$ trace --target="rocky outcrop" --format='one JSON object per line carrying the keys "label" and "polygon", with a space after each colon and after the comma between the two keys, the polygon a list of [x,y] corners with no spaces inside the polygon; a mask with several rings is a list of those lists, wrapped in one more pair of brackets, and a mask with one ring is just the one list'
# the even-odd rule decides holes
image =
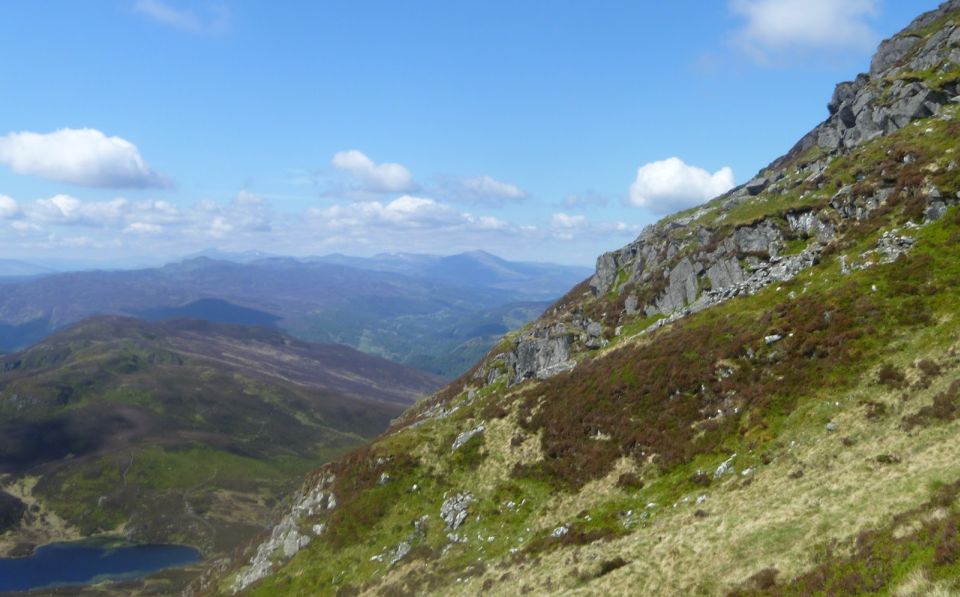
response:
{"label": "rocky outcrop", "polygon": [[460,448],[475,436],[482,434],[485,430],[485,425],[481,424],[470,430],[459,433],[451,447],[451,452],[454,452]]}
{"label": "rocky outcrop", "polygon": [[[839,224],[845,220],[861,221],[888,202],[895,190],[892,183],[865,196],[846,186],[819,207],[791,210],[747,224],[726,226],[727,213],[759,196],[782,194],[801,182],[815,181],[823,174],[831,158],[879,136],[891,134],[918,119],[934,116],[960,92],[960,83],[937,84],[913,73],[940,73],[960,70],[960,28],[950,23],[930,35],[922,31],[950,11],[960,9],[960,0],[953,0],[914,21],[906,30],[881,44],[868,72],[838,85],[828,105],[828,118],[800,141],[790,153],[744,185],[691,214],[668,219],[644,229],[637,239],[621,249],[600,255],[588,286],[596,301],[612,295],[621,299],[619,317],[660,316],[653,329],[742,294],[752,294],[771,284],[789,280],[818,262],[823,248],[837,237]],[[492,383],[505,377],[510,386],[528,379],[543,379],[574,367],[577,354],[603,346],[620,328],[589,319],[576,305],[558,317],[545,318],[525,330],[508,347],[479,367],[475,378],[482,383]],[[937,189],[927,189],[925,215],[928,221],[941,217],[955,197],[942,197]],[[795,159],[818,145],[820,157],[805,164]],[[788,242],[805,241],[802,249],[785,256]]]}
{"label": "rocky outcrop", "polygon": [[942,28],[926,38],[920,37],[919,32],[951,11],[960,8],[956,1],[951,1],[917,19],[901,33],[882,42],[872,60],[869,74],[860,74],[854,81],[839,83],[828,105],[830,117],[800,142],[799,151],[806,150],[815,143],[825,150],[849,149],[879,136],[892,133],[916,119],[931,116],[960,92],[960,86],[955,81],[941,86],[931,85],[921,74],[933,75],[955,71],[960,63],[960,27],[950,25]]}
{"label": "rocky outcrop", "polygon": [[440,517],[445,523],[447,530],[453,531],[459,528],[466,520],[469,514],[469,506],[474,500],[473,494],[468,493],[459,493],[446,499],[441,506]]}
{"label": "rocky outcrop", "polygon": [[234,578],[232,586],[234,592],[239,592],[269,575],[276,565],[292,558],[315,537],[323,533],[324,525],[315,525],[306,530],[301,528],[302,519],[313,516],[323,510],[331,510],[336,507],[336,498],[329,490],[335,478],[327,473],[308,489],[302,489],[294,498],[293,504],[287,513],[273,529],[269,537],[258,546],[257,550],[247,565]]}

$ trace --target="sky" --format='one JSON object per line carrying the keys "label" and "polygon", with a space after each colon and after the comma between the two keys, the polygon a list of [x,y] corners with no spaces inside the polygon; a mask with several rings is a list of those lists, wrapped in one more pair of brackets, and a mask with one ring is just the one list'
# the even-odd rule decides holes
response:
{"label": "sky", "polygon": [[207,248],[301,256],[339,252],[354,255],[399,252],[445,254],[481,249],[515,260],[592,265],[599,254],[630,243],[643,227],[670,213],[702,202],[748,180],[827,116],[826,106],[835,84],[866,70],[877,43],[939,3],[935,0],[740,0],[608,1],[344,1],[10,0],[0,3],[0,82],[0,257],[44,264],[121,266],[165,262]]}

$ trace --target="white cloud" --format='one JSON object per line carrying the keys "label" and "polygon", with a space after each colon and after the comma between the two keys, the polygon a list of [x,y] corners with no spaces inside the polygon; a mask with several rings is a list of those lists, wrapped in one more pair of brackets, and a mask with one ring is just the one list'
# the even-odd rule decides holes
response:
{"label": "white cloud", "polygon": [[166,201],[150,200],[136,202],[121,198],[104,201],[84,201],[70,195],[62,194],[25,203],[21,209],[24,221],[34,228],[52,230],[64,227],[79,227],[108,232],[118,230],[127,234],[206,236],[221,238],[231,234],[264,233],[272,231],[272,213],[261,198],[246,192],[242,192],[229,202],[201,201],[192,208],[182,209]]}
{"label": "white cloud", "polygon": [[8,196],[0,194],[0,220],[12,219],[20,215],[20,208],[18,203],[12,198]]}
{"label": "white cloud", "polygon": [[39,224],[82,225],[93,227],[107,227],[121,222],[129,206],[129,202],[125,199],[120,198],[108,201],[96,202],[84,202],[67,194],[60,194],[47,199],[39,199],[27,205],[25,209],[28,219]]}
{"label": "white cloud", "polygon": [[133,6],[134,10],[144,15],[159,23],[184,31],[192,33],[213,34],[222,33],[230,28],[231,13],[225,5],[219,4],[206,5],[206,14],[201,14],[193,10],[182,8],[176,8],[161,0],[137,0]]}
{"label": "white cloud", "polygon": [[550,229],[553,237],[562,240],[572,240],[576,238],[605,238],[612,235],[621,236],[638,234],[640,226],[626,224],[622,222],[590,222],[585,215],[572,215],[562,212],[552,213]]}
{"label": "white cloud", "polygon": [[458,180],[457,188],[451,190],[455,198],[479,204],[498,205],[509,202],[514,203],[520,202],[529,198],[530,194],[515,185],[497,180],[487,175]]}
{"label": "white cloud", "polygon": [[234,202],[238,205],[250,206],[257,205],[255,206],[263,205],[264,202],[262,198],[255,194],[245,190],[241,190],[235,197]]}
{"label": "white cloud", "polygon": [[552,214],[551,224],[553,228],[557,229],[568,230],[584,228],[587,224],[587,220],[585,216],[581,215],[570,215],[560,212]]}
{"label": "white cloud", "polygon": [[348,172],[361,184],[362,190],[373,193],[409,192],[415,188],[410,171],[400,164],[394,163],[375,164],[368,156],[358,150],[338,151],[331,161],[335,168]]}
{"label": "white cloud", "polygon": [[120,137],[108,137],[97,129],[62,129],[51,133],[19,132],[0,136],[0,163],[7,165],[14,173],[38,176],[55,181],[90,187],[114,188],[170,187],[170,181],[152,169],[141,156],[136,146]]}
{"label": "white cloud", "polygon": [[873,49],[879,37],[867,21],[878,14],[877,0],[729,0],[729,9],[735,14],[746,19],[746,23],[735,35],[735,42],[758,61],[765,62],[785,52],[819,50]]}
{"label": "white cloud", "polygon": [[665,160],[653,162],[639,167],[635,181],[630,187],[629,203],[635,206],[649,209],[657,213],[668,213],[696,205],[726,192],[735,186],[733,170],[729,167],[725,167],[712,174],[701,168],[687,165],[680,158],[672,157]]}
{"label": "white cloud", "polygon": [[163,226],[141,222],[133,222],[124,228],[123,232],[127,234],[158,234],[164,231]]}
{"label": "white cloud", "polygon": [[227,219],[221,216],[217,216],[213,220],[210,226],[209,231],[210,236],[217,238],[222,238],[234,231],[235,229],[234,225],[228,222]]}
{"label": "white cloud", "polygon": [[463,213],[432,199],[404,195],[386,203],[377,201],[337,204],[321,209],[315,208],[308,210],[308,214],[315,223],[331,229],[417,228],[444,228],[467,227],[498,228],[506,225],[499,220],[488,216],[478,217],[468,213]]}

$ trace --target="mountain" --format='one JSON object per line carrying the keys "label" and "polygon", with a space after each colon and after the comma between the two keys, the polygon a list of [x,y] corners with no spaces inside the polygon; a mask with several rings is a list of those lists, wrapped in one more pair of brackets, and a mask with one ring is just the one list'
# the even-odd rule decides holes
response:
{"label": "mountain", "polygon": [[439,594],[759,595],[956,594],[960,588],[960,184],[960,0],[951,0],[881,45],[869,72],[837,87],[825,121],[747,184],[701,206],[649,226],[632,244],[599,257],[593,278],[578,285],[534,322],[506,336],[462,378],[410,409],[386,434],[310,474],[267,533],[229,566],[212,571],[193,587],[197,593],[267,595]]}
{"label": "mountain", "polygon": [[207,248],[207,249],[184,256],[182,261],[188,261],[199,258],[206,258],[221,261],[228,261],[238,263],[248,263],[262,259],[275,257],[276,256],[263,251],[255,250],[250,250],[238,252],[223,251],[215,248]]}
{"label": "mountain", "polygon": [[0,281],[11,278],[24,278],[55,273],[55,270],[46,267],[17,260],[0,259]]}
{"label": "mountain", "polygon": [[262,529],[273,506],[308,469],[381,433],[410,403],[440,386],[438,378],[341,346],[308,344],[272,330],[183,319],[154,323],[119,317],[98,317],[76,324],[19,353],[0,358],[0,547],[4,554],[21,553],[51,541],[115,534],[140,542],[175,542],[198,546],[211,558],[227,552]]}
{"label": "mountain", "polygon": [[[482,260],[470,259],[476,271],[482,268],[510,272],[510,282],[505,274],[458,278],[448,258],[427,259],[437,273],[424,266],[415,275],[288,258],[262,258],[245,264],[200,257],[158,268],[136,270],[70,272],[4,285],[0,294],[0,351],[18,351],[62,327],[94,315],[128,315],[152,319],[186,316],[218,322],[274,326],[307,341],[346,344],[362,351],[454,378],[488,350],[505,330],[532,320],[563,291],[549,292],[587,277],[582,270],[560,266],[514,264],[486,255]],[[510,288],[533,284],[532,292]]]}
{"label": "mountain", "polygon": [[423,278],[441,280],[459,285],[495,288],[523,293],[531,299],[551,300],[561,295],[573,284],[591,275],[592,271],[582,267],[543,263],[511,262],[481,250],[447,256],[401,253],[379,254],[369,258],[354,257],[337,254],[310,258],[306,261],[336,264],[374,271],[390,272]]}

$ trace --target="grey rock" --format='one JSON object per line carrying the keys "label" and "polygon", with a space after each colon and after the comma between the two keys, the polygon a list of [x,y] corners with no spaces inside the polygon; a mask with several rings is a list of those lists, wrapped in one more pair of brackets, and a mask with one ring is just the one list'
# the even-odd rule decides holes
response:
{"label": "grey rock", "polygon": [[711,284],[711,289],[718,290],[735,286],[744,282],[744,274],[737,259],[733,257],[729,257],[724,259],[719,260],[710,266],[706,274]]}
{"label": "grey rock", "polygon": [[[241,569],[235,577],[232,586],[233,592],[239,592],[270,574],[276,564],[292,557],[311,542],[311,537],[299,530],[301,519],[306,516],[311,516],[321,510],[334,508],[336,504],[333,494],[327,491],[335,479],[332,474],[323,474],[315,484],[302,488],[294,497],[293,504],[288,512],[274,528],[267,540],[259,544],[255,553],[247,565]],[[315,535],[322,534],[325,524],[315,524],[311,527]]]}
{"label": "grey rock", "polygon": [[771,256],[777,256],[782,242],[782,235],[777,227],[772,221],[766,219],[752,226],[746,226],[738,227],[734,232],[735,241],[741,253],[767,254]]}
{"label": "grey rock", "polygon": [[924,212],[925,221],[930,222],[940,218],[947,212],[947,206],[945,202],[938,200],[936,200],[929,203]]}
{"label": "grey rock", "polygon": [[753,197],[763,191],[770,183],[769,179],[765,177],[757,177],[746,183],[745,188],[748,193]]}
{"label": "grey rock", "polygon": [[484,432],[485,428],[484,424],[479,424],[476,428],[460,433],[456,438],[451,447],[451,452],[454,452],[465,444],[475,436]]}
{"label": "grey rock", "polygon": [[764,341],[766,345],[771,345],[781,340],[782,336],[778,334],[769,335],[764,337]]}
{"label": "grey rock", "polygon": [[514,385],[526,379],[547,377],[571,368],[576,365],[570,358],[572,338],[563,323],[552,327],[536,329],[529,333],[522,335],[506,358],[508,368],[512,371],[510,384]]}
{"label": "grey rock", "polygon": [[597,337],[601,336],[603,332],[603,328],[601,324],[597,322],[590,322],[586,329],[586,333],[591,337]]}
{"label": "grey rock", "polygon": [[389,564],[392,566],[409,554],[412,549],[412,545],[408,541],[404,541],[396,546],[390,555]]}
{"label": "grey rock", "polygon": [[594,275],[591,279],[590,285],[595,295],[599,295],[609,291],[616,279],[619,269],[619,265],[616,253],[604,253],[597,258],[596,271]]}
{"label": "grey rock", "polygon": [[655,302],[656,311],[662,314],[669,314],[696,300],[698,291],[697,276],[697,270],[689,258],[684,258],[669,272],[667,289]]}
{"label": "grey rock", "polygon": [[899,35],[883,41],[871,61],[870,72],[870,76],[877,76],[884,72],[894,65],[899,61],[919,42],[919,38],[907,35]]}
{"label": "grey rock", "polygon": [[459,494],[445,500],[441,507],[440,514],[441,518],[446,524],[447,530],[455,530],[463,524],[469,515],[469,506],[474,500],[473,494],[468,493],[457,493]]}
{"label": "grey rock", "polygon": [[713,475],[714,479],[718,479],[727,474],[732,474],[734,471],[733,463],[737,455],[735,453],[732,455],[718,466]]}
{"label": "grey rock", "polygon": [[285,558],[290,558],[310,542],[310,537],[306,535],[302,535],[295,529],[291,529],[284,538],[282,545],[283,554]]}

